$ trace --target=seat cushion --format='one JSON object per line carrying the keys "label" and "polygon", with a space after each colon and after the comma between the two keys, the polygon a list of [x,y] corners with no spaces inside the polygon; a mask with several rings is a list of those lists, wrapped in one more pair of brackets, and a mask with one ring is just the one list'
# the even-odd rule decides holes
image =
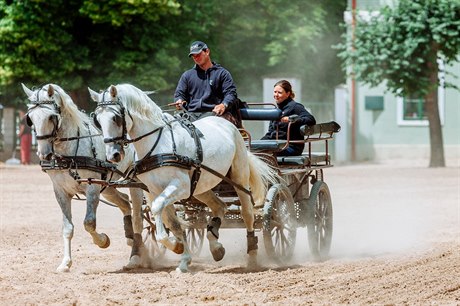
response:
{"label": "seat cushion", "polygon": [[257,152],[264,151],[268,151],[275,152],[279,151],[284,148],[287,142],[286,140],[255,140],[250,142],[250,151],[259,151]]}

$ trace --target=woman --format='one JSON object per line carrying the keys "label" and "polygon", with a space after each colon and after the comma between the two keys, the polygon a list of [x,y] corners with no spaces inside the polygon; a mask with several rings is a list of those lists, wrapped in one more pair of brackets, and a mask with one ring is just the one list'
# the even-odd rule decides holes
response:
{"label": "woman", "polygon": [[[300,131],[300,127],[303,125],[311,126],[316,124],[315,118],[307,111],[303,105],[294,101],[295,93],[293,92],[291,84],[286,80],[280,80],[274,86],[274,98],[279,109],[282,110],[282,117],[280,121],[271,121],[268,132],[261,138],[264,139],[287,139],[287,135],[289,122],[289,117],[293,115],[298,115],[298,118],[291,124],[290,133],[290,140],[303,140],[304,138]],[[303,143],[291,143],[288,147],[282,151],[276,153],[276,155],[287,156],[296,156],[302,154],[305,144]],[[277,126],[278,128],[278,138],[277,138]]]}

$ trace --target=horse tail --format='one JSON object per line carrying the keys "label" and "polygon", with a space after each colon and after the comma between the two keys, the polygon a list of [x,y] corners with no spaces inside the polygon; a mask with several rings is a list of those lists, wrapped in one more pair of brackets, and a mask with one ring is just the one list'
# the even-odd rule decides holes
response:
{"label": "horse tail", "polygon": [[249,183],[254,201],[256,206],[263,205],[267,191],[269,186],[279,183],[282,179],[279,175],[277,171],[255,155],[248,151],[248,161],[250,170],[250,174]]}

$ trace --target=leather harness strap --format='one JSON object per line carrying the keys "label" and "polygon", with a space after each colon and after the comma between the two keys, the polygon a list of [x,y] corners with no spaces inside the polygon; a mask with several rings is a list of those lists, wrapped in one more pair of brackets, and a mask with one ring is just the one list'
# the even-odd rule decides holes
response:
{"label": "leather harness strap", "polygon": [[[123,173],[117,169],[115,164],[110,163],[96,158],[85,156],[55,156],[55,159],[48,161],[40,161],[40,166],[44,172],[51,170],[63,170],[67,169],[70,171],[73,169],[77,170],[80,169],[89,170],[100,173],[103,179],[105,179],[109,171],[113,173],[114,172],[122,176],[123,176]],[[70,172],[71,176],[75,179],[80,179],[78,173],[74,173]]]}
{"label": "leather harness strap", "polygon": [[[151,153],[157,145],[161,136],[161,128],[157,139],[150,151],[140,160],[135,163],[132,174],[135,175],[150,171],[163,166],[173,166],[189,170],[193,167],[194,169],[191,179],[190,196],[192,196],[195,190],[201,174],[201,165],[203,158],[203,152],[200,137],[202,134],[194,125],[188,122],[185,119],[176,117],[176,119],[171,121],[165,121],[170,131],[173,147],[173,153],[169,153],[157,154],[150,156]],[[179,155],[177,154],[173,131],[171,123],[177,120],[181,125],[184,128],[190,133],[195,142],[196,148],[196,159],[193,159],[187,156]]]}

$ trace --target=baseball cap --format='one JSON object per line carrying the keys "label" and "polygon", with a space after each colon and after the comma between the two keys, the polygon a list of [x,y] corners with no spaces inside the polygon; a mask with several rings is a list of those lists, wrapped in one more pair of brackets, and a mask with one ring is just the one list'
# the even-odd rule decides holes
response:
{"label": "baseball cap", "polygon": [[199,41],[195,41],[191,44],[190,48],[190,52],[188,56],[190,57],[193,54],[197,54],[201,52],[203,50],[208,49],[208,47],[205,42]]}

